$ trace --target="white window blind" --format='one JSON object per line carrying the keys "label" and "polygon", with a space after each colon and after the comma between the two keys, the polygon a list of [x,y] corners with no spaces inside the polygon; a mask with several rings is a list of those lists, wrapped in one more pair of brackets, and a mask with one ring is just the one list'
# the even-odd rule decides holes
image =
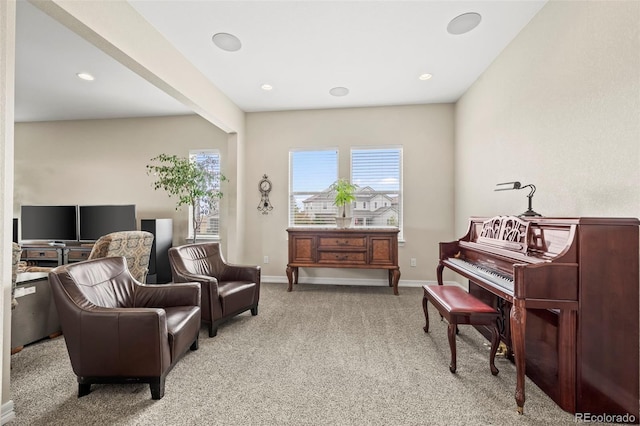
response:
{"label": "white window blind", "polygon": [[[198,239],[204,238],[205,239],[209,238],[214,239],[219,237],[220,223],[219,204],[220,202],[216,200],[211,207],[204,202],[195,207],[202,213],[203,217],[198,234]],[[194,150],[189,152],[189,158],[192,162],[196,162],[218,176],[221,174],[220,161],[220,155],[218,150]],[[190,206],[189,211],[189,237],[193,239],[193,210]],[[211,190],[216,191],[220,191],[220,179],[214,179],[211,183]]]}
{"label": "white window blind", "polygon": [[353,226],[384,227],[402,227],[402,149],[398,147],[389,148],[351,149],[351,182],[357,186],[356,201],[353,206]]}
{"label": "white window blind", "polygon": [[335,226],[336,207],[333,203],[333,197],[328,188],[338,179],[338,153],[336,149],[327,149],[325,150],[290,150],[289,226]]}

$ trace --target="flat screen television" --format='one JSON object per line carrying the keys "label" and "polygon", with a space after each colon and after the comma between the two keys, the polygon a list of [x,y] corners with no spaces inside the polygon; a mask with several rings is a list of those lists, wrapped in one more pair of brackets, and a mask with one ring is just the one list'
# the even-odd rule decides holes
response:
{"label": "flat screen television", "polygon": [[82,205],[78,207],[79,215],[79,237],[80,241],[95,241],[104,235],[114,232],[136,230],[135,205]]}
{"label": "flat screen television", "polygon": [[21,241],[35,241],[66,242],[78,240],[77,223],[77,206],[73,205],[42,206],[40,205],[22,205],[20,218],[21,228]]}

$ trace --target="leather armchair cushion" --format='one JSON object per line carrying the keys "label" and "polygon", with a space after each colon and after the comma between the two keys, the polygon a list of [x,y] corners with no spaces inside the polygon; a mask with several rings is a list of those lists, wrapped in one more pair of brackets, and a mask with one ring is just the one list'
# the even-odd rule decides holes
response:
{"label": "leather armchair cushion", "polygon": [[[200,309],[192,306],[180,306],[176,307],[168,307],[164,308],[166,315],[166,320],[169,344],[171,351],[171,359],[174,359],[186,350],[193,340],[193,336],[199,334],[200,322]],[[198,320],[193,320],[193,317],[198,317]]]}
{"label": "leather armchair cushion", "polygon": [[247,304],[247,300],[255,300],[256,282],[238,281],[232,281],[228,282],[218,282],[218,289],[220,297],[220,302],[222,306],[222,311],[227,314],[232,314],[241,310],[246,310]]}

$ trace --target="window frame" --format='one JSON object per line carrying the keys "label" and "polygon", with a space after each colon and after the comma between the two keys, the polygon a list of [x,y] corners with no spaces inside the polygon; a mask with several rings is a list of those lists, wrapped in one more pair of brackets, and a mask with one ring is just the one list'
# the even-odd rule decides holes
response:
{"label": "window frame", "polygon": [[[398,200],[397,205],[398,225],[375,225],[375,228],[399,228],[399,240],[403,240],[403,215],[404,211],[403,204],[404,199],[403,186],[403,145],[388,145],[370,146],[366,146],[353,146],[349,148],[350,152],[349,170],[350,174],[350,183],[358,184],[354,178],[354,151],[398,150],[398,188],[397,192]],[[365,225],[357,225],[358,228],[371,228],[372,219],[368,217],[357,217],[355,210],[352,214],[355,225],[356,219],[360,219]],[[374,191],[377,193],[384,194],[395,193],[395,191]],[[368,202],[362,201],[363,209],[366,210]],[[386,201],[382,206],[386,208]],[[393,203],[389,206],[392,207]]]}
{"label": "window frame", "polygon": [[[372,225],[373,219],[369,217],[357,217],[355,212],[358,208],[358,200],[354,201],[351,206],[351,216],[353,216],[353,228],[399,228],[399,239],[403,240],[403,215],[404,211],[403,204],[403,145],[381,145],[379,146],[349,146],[350,157],[348,166],[349,170],[350,182],[355,183],[353,178],[354,164],[354,151],[398,150],[398,189],[391,191],[374,191],[381,194],[397,193],[397,201],[396,205],[398,225],[390,224],[387,219],[384,224]],[[293,161],[296,152],[311,151],[328,151],[335,152],[336,170],[335,180],[339,178],[340,148],[333,147],[289,148],[289,194],[288,217],[288,226],[301,228],[308,227],[335,227],[335,223],[322,223],[318,224],[302,223],[296,224],[294,206],[296,195],[308,195],[325,194],[326,191],[311,191],[293,192],[294,166]],[[326,201],[316,206],[311,206],[306,211],[318,214],[332,210]],[[394,207],[394,202],[378,201],[369,202],[363,201],[359,202],[365,210],[369,204],[376,203],[382,207]]]}
{"label": "window frame", "polygon": [[[287,214],[288,218],[288,226],[300,228],[309,227],[330,227],[335,224],[324,223],[314,224],[307,223],[301,224],[296,224],[294,207],[296,196],[303,195],[320,195],[325,193],[327,188],[316,191],[294,191],[294,166],[293,162],[295,153],[304,152],[335,152],[335,176],[334,181],[338,179],[339,173],[339,166],[340,150],[336,147],[306,147],[302,148],[289,148],[289,185],[288,210]],[[311,207],[308,211],[319,214],[323,214],[338,210],[330,203],[322,201],[318,208]]]}
{"label": "window frame", "polygon": [[[196,156],[204,154],[207,155],[213,155],[217,156],[218,166],[218,173],[222,175],[222,157],[219,149],[212,148],[210,149],[190,149],[188,155],[189,160],[193,161]],[[221,215],[220,200],[218,200],[217,215],[218,224],[217,225],[217,234],[203,234],[201,230],[197,235],[198,241],[221,241],[220,233],[222,221]],[[194,240],[193,217],[193,210],[192,206],[188,206],[188,238],[192,241]],[[207,221],[211,220],[213,218],[209,217]]]}

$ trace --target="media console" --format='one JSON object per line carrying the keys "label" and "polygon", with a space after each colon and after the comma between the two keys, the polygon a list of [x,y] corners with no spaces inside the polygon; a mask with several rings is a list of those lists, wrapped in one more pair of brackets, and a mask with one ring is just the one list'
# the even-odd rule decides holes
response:
{"label": "media console", "polygon": [[378,269],[388,269],[389,286],[393,288],[394,295],[398,295],[398,283],[400,276],[400,271],[398,261],[398,228],[289,228],[287,230],[289,238],[288,252],[289,260],[286,271],[288,279],[288,291],[292,291],[292,284],[298,284],[298,267]]}
{"label": "media console", "polygon": [[26,261],[28,265],[32,266],[49,267],[53,267],[65,264],[86,260],[92,250],[93,244],[83,244],[79,245],[68,245],[64,247],[53,246],[46,244],[22,244],[22,251],[21,260]]}

